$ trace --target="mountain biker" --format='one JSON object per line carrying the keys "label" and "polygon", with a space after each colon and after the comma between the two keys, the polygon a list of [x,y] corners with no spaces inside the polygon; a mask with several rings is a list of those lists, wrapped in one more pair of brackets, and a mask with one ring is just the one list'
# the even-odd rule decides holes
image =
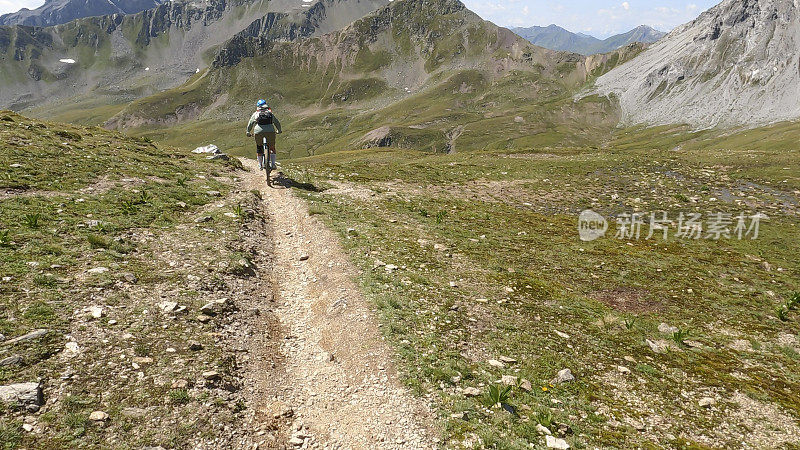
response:
{"label": "mountain biker", "polygon": [[[282,132],[280,123],[265,100],[261,99],[257,101],[257,110],[250,118],[247,128],[247,137],[255,136],[258,162],[261,170],[267,169],[267,164],[271,170],[276,169],[276,152],[275,147],[276,135]],[[264,150],[264,141],[266,141],[269,157],[265,160]]]}

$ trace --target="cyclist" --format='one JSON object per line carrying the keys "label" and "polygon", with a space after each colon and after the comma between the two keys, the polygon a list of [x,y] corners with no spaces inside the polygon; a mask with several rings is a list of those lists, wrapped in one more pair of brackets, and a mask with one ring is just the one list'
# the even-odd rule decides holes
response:
{"label": "cyclist", "polygon": [[[255,136],[258,162],[261,170],[272,170],[276,169],[276,152],[275,147],[276,139],[276,135],[282,132],[280,123],[265,100],[262,99],[257,101],[257,110],[251,116],[247,128],[247,137]],[[265,141],[269,157],[265,158]]]}

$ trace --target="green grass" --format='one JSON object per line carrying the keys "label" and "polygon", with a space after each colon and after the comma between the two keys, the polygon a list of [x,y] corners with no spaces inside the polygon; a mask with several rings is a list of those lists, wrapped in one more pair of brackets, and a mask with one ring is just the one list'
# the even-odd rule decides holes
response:
{"label": "green grass", "polygon": [[[50,331],[45,337],[6,348],[10,355],[22,355],[22,364],[0,368],[0,384],[42,379],[48,411],[35,417],[47,426],[41,434],[21,431],[23,411],[13,405],[0,405],[0,441],[5,448],[94,448],[102,445],[123,424],[115,414],[123,407],[149,408],[147,417],[159,417],[167,423],[173,412],[171,405],[185,405],[183,398],[149,382],[140,385],[130,359],[151,358],[139,368],[150,377],[172,369],[160,366],[166,343],[182,349],[181,341],[206,339],[202,329],[145,312],[159,309],[148,296],[166,290],[183,305],[196,309],[203,305],[199,289],[225,290],[227,273],[219,263],[242,258],[238,232],[245,219],[224,216],[235,204],[250,209],[252,194],[228,200],[239,161],[211,161],[181,149],[168,148],[106,130],[39,121],[0,111],[0,165],[5,168],[0,178],[0,281],[0,333],[10,339],[40,328]],[[185,443],[194,435],[171,430],[161,435],[146,437],[150,422],[125,424],[124,446],[164,445],[169,439]],[[168,251],[181,255],[181,263],[200,263],[199,251],[215,269],[202,269],[208,287],[186,288],[187,273],[174,271],[162,253]],[[183,366],[187,377],[220,359],[219,350],[209,347]],[[90,412],[104,409],[114,418],[106,429],[88,420]],[[200,227],[193,219],[206,208],[215,220]],[[65,356],[65,345],[73,340],[78,346],[79,356]],[[102,307],[102,318],[90,318],[90,307]],[[220,231],[219,239],[209,239],[208,227]],[[109,272],[92,274],[89,269],[104,267]],[[137,339],[126,340],[122,335],[130,331]],[[227,423],[222,414],[215,423]],[[212,207],[223,202],[225,208]]]}
{"label": "green grass", "polygon": [[22,438],[21,424],[15,423],[9,423],[4,419],[0,419],[0,445],[2,445],[3,450],[11,450],[17,447]]}
{"label": "green grass", "polygon": [[[535,429],[537,417],[529,411],[549,411],[555,422],[568,424],[576,433],[566,438],[573,446],[672,446],[672,435],[698,436],[711,432],[721,423],[749,426],[726,411],[719,417],[698,408],[697,399],[710,387],[741,392],[782,409],[791,419],[800,416],[800,403],[790,393],[799,389],[797,349],[774,344],[782,333],[795,335],[796,313],[791,311],[784,322],[775,315],[774,309],[791,301],[799,286],[795,249],[800,243],[797,214],[798,148],[788,143],[800,135],[799,126],[784,124],[722,137],[716,131],[690,134],[658,129],[617,131],[605,149],[587,147],[537,148],[445,155],[407,150],[361,150],[292,160],[287,173],[321,187],[332,182],[344,182],[376,192],[370,201],[340,195],[299,191],[319,217],[343,235],[342,241],[363,273],[361,285],[379,310],[383,331],[403,361],[405,382],[419,394],[433,392],[446,425],[446,442],[454,443],[475,434],[501,448],[522,448],[541,441]],[[614,216],[626,211],[668,210],[673,218],[681,211],[766,211],[769,217],[758,240],[616,240]],[[479,399],[463,398],[457,387],[492,385],[505,373],[531,380],[533,391],[514,390],[509,400],[518,410],[519,418],[502,409],[486,409]],[[589,207],[613,219],[608,238],[582,243],[577,236],[577,213]],[[670,431],[612,426],[609,422],[649,415],[653,410],[671,426]],[[554,387],[548,383],[561,368],[570,368],[578,380]],[[757,340],[753,353],[739,353],[727,346],[735,339]],[[642,377],[628,380],[624,388],[611,381],[619,375],[616,366],[625,366]],[[520,362],[500,371],[485,363],[504,354]],[[668,353],[653,353],[644,340],[673,342]],[[716,436],[720,445],[740,445],[742,437]],[[662,321],[680,329],[676,334],[660,333],[657,328]],[[403,268],[390,273],[375,265],[376,259]],[[468,411],[468,420],[450,419],[451,412]],[[695,418],[690,424],[676,418],[684,414]],[[556,330],[570,334],[569,341],[555,335]],[[731,375],[738,370],[749,374],[744,378]],[[673,401],[688,392],[687,401]],[[769,379],[756,375],[769,370]]]}
{"label": "green grass", "polygon": [[187,390],[183,389],[175,389],[169,391],[169,397],[171,402],[175,404],[185,404],[189,403],[192,399]]}

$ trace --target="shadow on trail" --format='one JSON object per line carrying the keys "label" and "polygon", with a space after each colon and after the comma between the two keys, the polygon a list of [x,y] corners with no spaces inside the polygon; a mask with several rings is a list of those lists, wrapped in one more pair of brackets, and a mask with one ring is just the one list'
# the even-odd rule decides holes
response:
{"label": "shadow on trail", "polygon": [[289,189],[290,188],[295,188],[311,192],[322,192],[323,190],[312,183],[306,182],[300,182],[293,179],[287,176],[283,172],[279,172],[276,178],[273,180],[272,185],[273,188],[277,187]]}

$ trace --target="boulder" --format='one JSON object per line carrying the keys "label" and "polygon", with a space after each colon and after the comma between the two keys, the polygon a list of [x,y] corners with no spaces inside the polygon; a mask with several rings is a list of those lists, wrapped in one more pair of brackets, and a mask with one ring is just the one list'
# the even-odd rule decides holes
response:
{"label": "boulder", "polygon": [[201,307],[199,311],[203,314],[209,316],[215,316],[217,313],[219,309],[219,304],[214,301],[206,303],[204,306]]}
{"label": "boulder", "polygon": [[660,323],[658,327],[658,331],[664,334],[668,334],[670,335],[674,333],[679,331],[679,327],[671,326],[665,323]]}
{"label": "boulder", "polygon": [[212,371],[207,371],[202,373],[202,376],[205,380],[212,381],[220,380],[222,377],[220,373],[216,371],[210,370]]}
{"label": "boulder", "polygon": [[176,310],[178,306],[177,302],[169,301],[164,301],[159,303],[159,308],[166,313],[172,312]]}
{"label": "boulder", "polygon": [[119,412],[123,417],[135,419],[140,419],[146,417],[148,411],[145,409],[133,407],[128,407],[123,409]]}
{"label": "boulder", "polygon": [[652,341],[646,338],[646,342],[653,352],[659,354],[664,353],[670,348],[669,343],[663,340]]}
{"label": "boulder", "polygon": [[103,317],[104,313],[104,311],[102,307],[98,306],[90,306],[88,310],[90,316],[94,319],[99,319]]}
{"label": "boulder", "polygon": [[22,383],[0,386],[0,400],[8,404],[17,404],[23,406],[33,405],[40,406],[44,403],[40,384],[35,382],[30,382],[26,383]]}
{"label": "boulder", "polygon": [[129,283],[134,284],[138,283],[138,278],[135,274],[130,272],[126,272],[126,273],[121,274],[122,278]]}

